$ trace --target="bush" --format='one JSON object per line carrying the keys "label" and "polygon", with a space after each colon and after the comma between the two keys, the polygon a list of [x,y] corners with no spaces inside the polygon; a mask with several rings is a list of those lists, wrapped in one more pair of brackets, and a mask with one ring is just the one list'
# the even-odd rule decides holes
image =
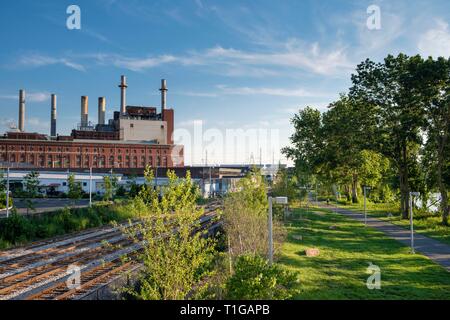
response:
{"label": "bush", "polygon": [[298,292],[294,288],[298,282],[298,278],[297,274],[282,269],[276,265],[270,266],[266,260],[259,256],[249,255],[244,255],[237,258],[234,269],[235,269],[234,275],[229,278],[226,284],[226,291],[227,299],[238,300],[282,300],[291,298]]}
{"label": "bush", "polygon": [[2,239],[12,243],[22,242],[27,240],[33,237],[33,227],[29,220],[23,216],[19,215],[15,212],[8,218],[0,220],[0,234],[2,235]]}

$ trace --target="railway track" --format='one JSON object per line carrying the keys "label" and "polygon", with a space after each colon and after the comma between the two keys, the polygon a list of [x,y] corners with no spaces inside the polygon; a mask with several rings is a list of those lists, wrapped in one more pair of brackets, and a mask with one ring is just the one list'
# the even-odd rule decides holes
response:
{"label": "railway track", "polygon": [[[141,266],[134,258],[139,251],[145,245],[144,241],[136,243],[122,233],[123,228],[129,224],[123,224],[116,227],[106,227],[85,231],[77,234],[34,243],[26,247],[14,249],[0,253],[0,300],[44,300],[79,299],[100,287],[129,272],[133,272]],[[205,214],[200,220],[201,228],[206,230],[215,228],[221,223],[214,221],[216,211],[221,204],[212,204],[205,207]],[[69,267],[79,267],[81,280],[79,286],[75,288],[67,283],[71,278],[72,272],[68,272]],[[125,256],[129,258],[126,263],[122,260]]]}

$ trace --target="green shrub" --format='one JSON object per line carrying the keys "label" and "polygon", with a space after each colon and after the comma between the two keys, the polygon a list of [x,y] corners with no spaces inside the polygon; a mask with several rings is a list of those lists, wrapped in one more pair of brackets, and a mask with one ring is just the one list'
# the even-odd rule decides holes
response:
{"label": "green shrub", "polygon": [[0,233],[2,236],[3,240],[14,243],[21,242],[25,241],[32,238],[34,232],[33,227],[29,220],[23,216],[19,215],[14,211],[11,216],[7,218],[0,220]]}
{"label": "green shrub", "polygon": [[226,291],[227,299],[238,300],[282,300],[291,298],[298,291],[294,288],[298,282],[298,275],[283,269],[276,265],[270,266],[267,260],[259,256],[248,255],[244,255],[237,258],[234,269],[235,273],[228,280],[226,284]]}

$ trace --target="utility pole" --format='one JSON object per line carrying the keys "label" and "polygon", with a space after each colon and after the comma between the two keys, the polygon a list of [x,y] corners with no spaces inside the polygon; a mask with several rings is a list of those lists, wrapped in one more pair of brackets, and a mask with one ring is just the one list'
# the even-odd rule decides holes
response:
{"label": "utility pole", "polygon": [[6,217],[9,218],[9,202],[10,184],[9,179],[10,173],[10,169],[11,168],[7,167],[7,183],[6,200]]}
{"label": "utility pole", "polygon": [[[89,184],[89,207],[92,207],[92,167],[90,167],[90,171]],[[111,182],[112,184],[112,181]]]}
{"label": "utility pole", "polygon": [[272,197],[269,197],[269,210],[268,225],[268,229],[269,235],[268,233],[269,241],[269,264],[272,265],[273,261],[273,220],[272,201]]}

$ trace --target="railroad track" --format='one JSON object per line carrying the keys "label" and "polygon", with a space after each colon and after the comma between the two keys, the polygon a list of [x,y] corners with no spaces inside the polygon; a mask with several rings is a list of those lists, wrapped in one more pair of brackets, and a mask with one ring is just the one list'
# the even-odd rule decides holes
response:
{"label": "railroad track", "polygon": [[[106,227],[85,231],[77,234],[34,243],[27,247],[14,249],[0,253],[0,300],[28,300],[38,299],[43,300],[78,299],[128,272],[133,272],[141,266],[134,258],[146,243],[142,241],[137,243],[128,238],[121,230],[129,224],[123,224],[116,227]],[[201,229],[210,229],[215,228],[221,223],[215,221],[215,212],[221,204],[212,204],[205,207],[205,214],[200,220]],[[70,266],[80,268],[81,286],[75,289],[67,284],[72,274],[67,272]],[[122,261],[124,256],[128,256],[127,262]]]}

